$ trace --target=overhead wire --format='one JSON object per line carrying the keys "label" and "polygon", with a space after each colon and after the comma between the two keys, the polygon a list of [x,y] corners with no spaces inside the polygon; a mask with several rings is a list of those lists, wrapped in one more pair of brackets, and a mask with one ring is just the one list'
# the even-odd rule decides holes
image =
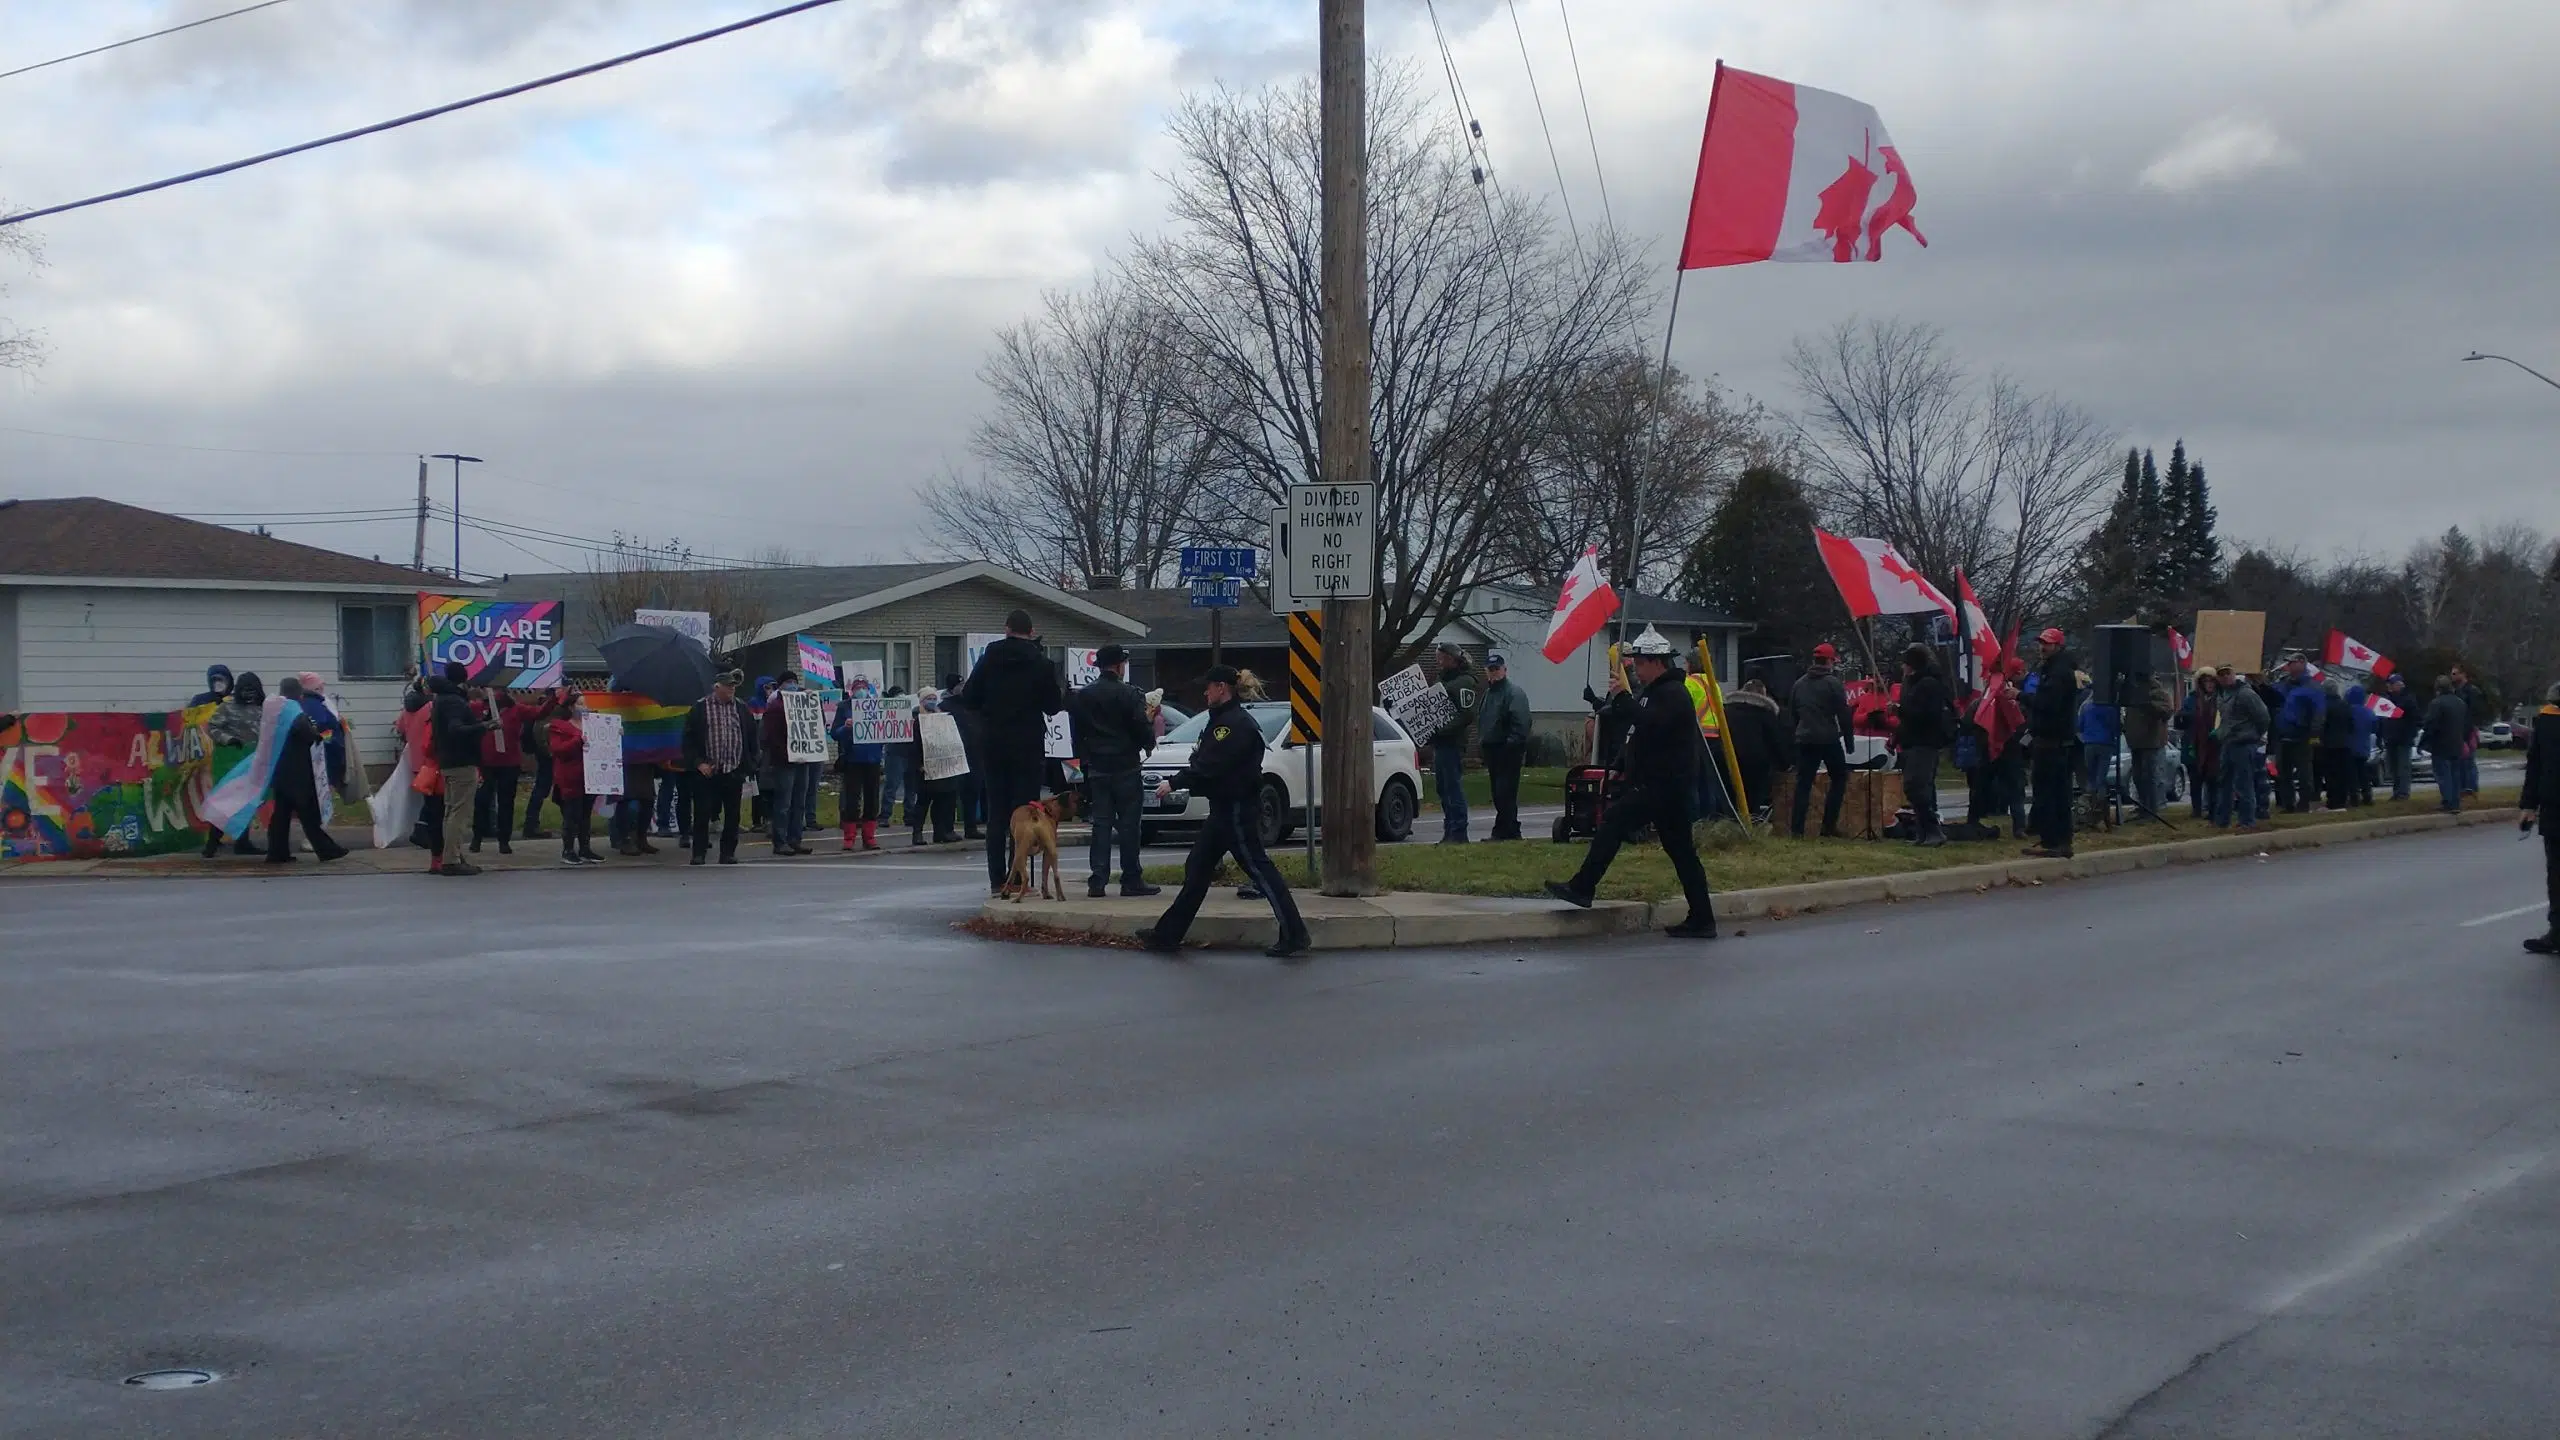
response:
{"label": "overhead wire", "polygon": [[1575,84],[1585,122],[1605,224],[1614,235],[1616,229],[1587,92],[1579,65],[1577,49],[1570,21],[1567,0],[1557,0]]}
{"label": "overhead wire", "polygon": [[0,217],[0,227],[77,210],[222,175],[305,152],[388,131],[615,68],[834,3],[839,0],[798,0],[791,4],[721,26],[575,68],[384,121],[218,165],[69,202]]}
{"label": "overhead wire", "polygon": [[1575,219],[1560,159],[1544,107],[1519,14],[1517,0],[1506,0],[1538,121],[1558,184],[1560,203],[1577,252],[1581,249],[1578,225]]}
{"label": "overhead wire", "polygon": [[195,28],[285,3],[285,0],[259,0],[259,2],[144,34],[0,72],[1,80]]}

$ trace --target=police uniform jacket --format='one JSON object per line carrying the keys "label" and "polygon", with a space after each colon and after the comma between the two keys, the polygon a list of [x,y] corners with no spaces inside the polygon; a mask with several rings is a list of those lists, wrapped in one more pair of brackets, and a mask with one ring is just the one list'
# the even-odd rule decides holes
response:
{"label": "police uniform jacket", "polygon": [[1194,745],[1189,763],[1171,779],[1173,786],[1215,800],[1239,800],[1251,796],[1260,779],[1265,743],[1261,730],[1243,705],[1233,698],[1211,710],[1200,740]]}

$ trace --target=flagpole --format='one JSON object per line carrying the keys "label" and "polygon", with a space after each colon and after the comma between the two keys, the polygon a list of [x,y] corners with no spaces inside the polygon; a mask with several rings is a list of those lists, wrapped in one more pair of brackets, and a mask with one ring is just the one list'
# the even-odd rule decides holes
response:
{"label": "flagpole", "polygon": [[[1660,361],[1659,382],[1655,387],[1647,429],[1645,461],[1649,467],[1658,457],[1660,424],[1670,381],[1670,360],[1683,284],[1686,271],[1675,264],[1675,281],[1670,303]],[[1631,517],[1628,571],[1634,571],[1634,552],[1641,544],[1642,516]],[[1631,593],[1636,589],[1637,575],[1629,573],[1624,577]]]}

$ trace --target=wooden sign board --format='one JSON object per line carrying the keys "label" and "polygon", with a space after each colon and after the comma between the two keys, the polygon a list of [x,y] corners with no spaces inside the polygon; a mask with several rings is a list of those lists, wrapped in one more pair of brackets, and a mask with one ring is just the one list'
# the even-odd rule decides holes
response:
{"label": "wooden sign board", "polygon": [[2254,674],[2263,668],[2266,614],[2258,611],[2203,611],[2198,613],[2193,646],[2193,663],[2196,674],[2228,664],[2238,674]]}

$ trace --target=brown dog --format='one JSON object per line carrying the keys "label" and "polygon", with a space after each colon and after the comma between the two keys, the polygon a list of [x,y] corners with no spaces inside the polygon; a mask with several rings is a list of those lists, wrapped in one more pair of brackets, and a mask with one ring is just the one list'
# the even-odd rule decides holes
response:
{"label": "brown dog", "polygon": [[1010,817],[1010,835],[1013,859],[1010,873],[1001,894],[1018,904],[1036,889],[1043,898],[1062,901],[1066,898],[1059,872],[1058,825],[1072,818],[1075,807],[1074,791],[1063,791],[1044,800],[1019,806]]}

